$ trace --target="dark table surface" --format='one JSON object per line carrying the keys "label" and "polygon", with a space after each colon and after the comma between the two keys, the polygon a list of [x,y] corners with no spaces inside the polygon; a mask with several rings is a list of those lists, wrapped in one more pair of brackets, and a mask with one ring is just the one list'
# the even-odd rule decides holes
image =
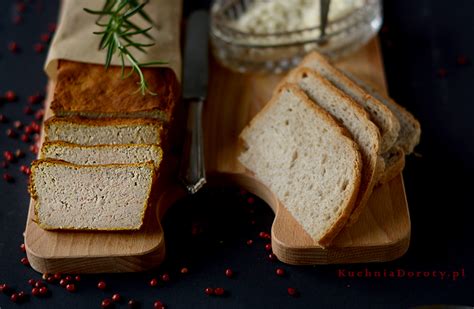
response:
{"label": "dark table surface", "polygon": [[[209,189],[174,206],[165,217],[164,224],[168,247],[168,256],[164,265],[157,270],[136,274],[82,275],[76,293],[69,293],[56,284],[49,284],[50,296],[41,299],[34,297],[18,306],[32,308],[99,308],[102,299],[119,292],[125,299],[134,298],[145,308],[152,308],[154,300],[160,300],[170,308],[208,307],[212,308],[325,307],[406,307],[425,304],[449,304],[474,305],[474,254],[472,232],[472,209],[474,153],[474,107],[471,90],[474,86],[474,41],[473,1],[385,0],[385,22],[381,36],[383,54],[390,94],[418,117],[422,125],[422,140],[416,151],[420,155],[408,157],[404,175],[412,222],[412,235],[410,248],[406,255],[394,262],[373,264],[295,267],[269,261],[264,246],[268,242],[257,237],[260,231],[269,231],[273,217],[271,210],[261,200],[249,205],[248,196],[235,188]],[[41,34],[48,33],[49,24],[56,22],[58,1],[26,1],[26,12],[18,13],[18,0],[1,0],[0,7],[0,95],[11,89],[19,96],[14,103],[0,102],[0,112],[10,120],[0,124],[0,152],[22,149],[27,156],[0,172],[11,174],[16,181],[9,183],[0,178],[0,282],[30,293],[27,280],[31,278],[38,279],[40,275],[19,262],[25,254],[20,250],[29,200],[26,188],[27,177],[20,172],[20,165],[28,165],[34,157],[27,143],[7,137],[6,130],[14,126],[15,119],[28,125],[35,116],[23,114],[29,97],[43,91],[47,80],[42,70],[45,53],[35,53],[34,46],[41,41]],[[451,276],[442,280],[439,276],[427,278],[350,278],[337,275],[341,269],[357,271],[413,271],[432,272],[447,271]],[[226,297],[207,297],[202,290],[207,287],[225,287]],[[147,286],[150,279],[169,272],[171,281],[158,287]],[[186,13],[198,7],[205,7],[207,1],[185,1]],[[16,307],[5,295],[0,295],[0,309]],[[8,49],[8,43],[18,42],[21,52],[13,54]],[[298,298],[289,297],[287,287],[296,287],[300,293]],[[98,280],[105,280],[108,286],[105,292],[96,287]],[[274,274],[277,267],[285,268],[286,276],[280,278]],[[224,274],[225,268],[232,268],[236,275],[230,280]],[[453,271],[465,274],[453,281]],[[182,267],[190,269],[188,275],[179,274]],[[18,26],[13,22],[18,14],[22,19]],[[246,243],[248,238],[255,241],[250,247]],[[124,302],[115,307],[127,307]],[[254,218],[256,225],[248,223]],[[35,111],[41,105],[33,105]]]}

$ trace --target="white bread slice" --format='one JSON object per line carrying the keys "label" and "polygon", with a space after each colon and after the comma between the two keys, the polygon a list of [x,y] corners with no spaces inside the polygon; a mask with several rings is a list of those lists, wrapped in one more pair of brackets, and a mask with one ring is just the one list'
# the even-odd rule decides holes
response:
{"label": "white bread slice", "polygon": [[380,134],[378,128],[370,120],[368,115],[365,110],[346,95],[321,76],[310,69],[306,68],[301,68],[291,72],[286,80],[290,82],[297,83],[301,89],[303,89],[310,99],[323,108],[344,126],[351,134],[360,149],[363,164],[361,182],[357,198],[354,209],[349,220],[349,224],[356,222],[358,218],[364,209],[376,183],[379,177],[377,173],[379,170],[377,165],[380,161],[379,147],[380,141]]}
{"label": "white bread slice", "polygon": [[305,57],[299,67],[307,67],[315,71],[331,82],[335,86],[344,92],[349,96],[357,103],[361,105],[369,114],[372,120],[379,128],[382,140],[380,148],[381,154],[387,151],[396,143],[400,129],[400,123],[393,113],[383,104],[372,96],[367,93],[358,86],[341,71],[334,66],[323,56],[317,52],[312,52]]}
{"label": "white bread slice", "polygon": [[30,193],[35,203],[35,210],[36,220],[40,227],[47,230],[56,229],[79,230],[137,230],[142,226],[146,209],[150,202],[153,184],[156,177],[154,165],[150,162],[134,164],[90,165],[77,165],[58,160],[51,160],[38,160],[33,162],[30,183]]}
{"label": "white bread slice", "polygon": [[[419,143],[421,134],[421,126],[417,119],[407,110],[392,99],[385,95],[367,82],[348,73],[345,74],[352,79],[357,85],[384,104],[389,108],[399,121],[400,125],[400,130],[398,138],[394,146],[396,147],[400,147],[407,155],[412,153],[415,147]],[[391,153],[398,152],[395,148]]]}
{"label": "white bread slice", "polygon": [[155,144],[130,144],[108,145],[103,145],[87,146],[62,142],[45,142],[42,146],[39,157],[41,159],[56,159],[66,161],[70,163],[81,165],[93,165],[116,164],[126,164],[148,162],[152,161],[157,170],[159,167],[163,156],[161,148]]}
{"label": "white bread slice", "polygon": [[122,119],[117,118],[111,119],[86,119],[78,117],[52,117],[45,121],[44,127],[45,133],[45,141],[62,141],[76,144],[85,145],[120,144],[160,144],[163,130],[163,126],[161,122],[153,119],[132,118]]}
{"label": "white bread slice", "polygon": [[285,84],[275,92],[273,97],[242,132],[240,136],[247,147],[239,156],[240,162],[277,196],[280,201],[309,235],[322,247],[328,246],[345,224],[355,204],[360,183],[362,163],[357,144],[349,137],[349,133],[342,127],[324,110],[313,102],[295,84]]}

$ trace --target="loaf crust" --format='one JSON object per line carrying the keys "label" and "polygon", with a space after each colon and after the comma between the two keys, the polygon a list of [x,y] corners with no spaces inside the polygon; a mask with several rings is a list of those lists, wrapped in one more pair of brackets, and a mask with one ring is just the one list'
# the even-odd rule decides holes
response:
{"label": "loaf crust", "polygon": [[[34,200],[34,220],[42,229],[49,230],[65,230],[110,231],[138,230],[142,227],[147,209],[153,199],[152,195],[154,184],[156,184],[157,174],[152,161],[144,163],[120,164],[92,165],[77,165],[62,160],[52,159],[40,159],[32,162],[28,189],[32,199]],[[77,228],[68,226],[59,228],[50,226],[41,222],[38,216],[39,207],[41,207],[38,202],[38,197],[35,185],[35,178],[36,170],[40,164],[53,165],[61,165],[71,167],[75,169],[89,168],[94,169],[105,167],[119,167],[123,166],[132,167],[140,167],[145,166],[152,171],[153,178],[150,186],[148,190],[147,198],[140,214],[141,220],[141,224],[135,228]]]}
{"label": "loaf crust", "polygon": [[[54,97],[51,108],[57,116],[82,116],[91,118],[114,117],[141,117],[156,118],[166,121],[170,120],[174,107],[180,96],[180,90],[179,83],[174,72],[169,68],[146,68],[142,69],[150,90],[157,95],[136,93],[138,86],[139,78],[134,74],[125,79],[121,79],[121,67],[113,66],[107,69],[102,65],[92,64],[61,60],[58,65],[57,81],[54,93]],[[125,75],[127,73],[130,68],[126,68]]]}

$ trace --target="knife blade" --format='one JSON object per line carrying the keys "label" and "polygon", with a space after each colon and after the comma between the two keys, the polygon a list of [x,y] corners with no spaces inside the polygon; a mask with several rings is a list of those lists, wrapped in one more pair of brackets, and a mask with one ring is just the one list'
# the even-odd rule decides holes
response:
{"label": "knife blade", "polygon": [[202,123],[202,109],[207,95],[208,75],[208,45],[209,23],[209,14],[205,11],[202,10],[192,13],[188,20],[186,37],[184,58],[183,99],[188,105],[187,125],[179,176],[189,194],[193,194],[203,187],[206,181]]}

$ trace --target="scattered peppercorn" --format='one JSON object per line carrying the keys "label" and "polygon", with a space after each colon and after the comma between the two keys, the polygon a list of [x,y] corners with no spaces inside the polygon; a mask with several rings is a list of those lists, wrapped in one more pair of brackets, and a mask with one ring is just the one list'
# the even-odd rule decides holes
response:
{"label": "scattered peppercorn", "polygon": [[14,91],[10,90],[5,93],[5,100],[9,102],[13,102],[17,100],[17,97]]}
{"label": "scattered peppercorn", "polygon": [[44,286],[43,286],[39,288],[39,291],[40,295],[44,296],[48,294],[48,288]]}
{"label": "scattered peppercorn", "polygon": [[288,294],[291,296],[296,297],[298,294],[298,290],[297,292],[296,288],[290,287],[287,290]]}
{"label": "scattered peppercorn", "polygon": [[234,274],[232,270],[232,269],[229,268],[225,270],[225,273],[226,277],[231,278],[232,278]]}
{"label": "scattered peppercorn", "polygon": [[40,280],[38,280],[37,282],[36,280],[35,287],[40,288],[45,286],[44,283]]}
{"label": "scattered peppercorn", "polygon": [[19,47],[18,43],[14,42],[10,42],[8,45],[8,50],[13,53],[15,53],[19,52]]}
{"label": "scattered peppercorn", "polygon": [[23,252],[26,252],[26,247],[24,243],[23,242],[20,246],[20,250]]}
{"label": "scattered peppercorn", "polygon": [[457,64],[460,65],[467,65],[469,62],[466,56],[464,55],[459,55],[457,58]]}
{"label": "scattered peppercorn", "polygon": [[100,281],[99,283],[98,281],[97,287],[101,290],[105,290],[107,286],[105,281]]}
{"label": "scattered peppercorn", "polygon": [[265,245],[265,250],[267,251],[271,251],[272,249],[272,247],[270,243],[266,244]]}
{"label": "scattered peppercorn", "polygon": [[10,182],[10,183],[14,181],[14,179],[10,174],[6,173],[3,174],[3,179],[8,182]]}
{"label": "scattered peppercorn", "polygon": [[13,23],[16,25],[18,25],[22,23],[23,19],[21,15],[15,15],[13,18]]}
{"label": "scattered peppercorn", "polygon": [[29,115],[33,114],[34,112],[34,111],[30,106],[26,106],[23,110],[24,114]]}
{"label": "scattered peppercorn", "polygon": [[102,308],[110,308],[112,305],[112,301],[108,298],[106,298],[102,300],[101,305]]}
{"label": "scattered peppercorn", "polygon": [[6,294],[10,291],[10,287],[8,285],[4,283],[5,284],[0,284],[0,293],[2,293]]}
{"label": "scattered peppercorn", "polygon": [[153,287],[156,286],[157,286],[158,282],[159,281],[155,278],[152,278],[149,283],[149,285]]}
{"label": "scattered peppercorn", "polygon": [[219,287],[214,289],[214,294],[218,296],[221,296],[225,294],[225,292],[224,288]]}
{"label": "scattered peppercorn", "polygon": [[34,51],[37,53],[42,53],[45,49],[45,48],[44,44],[40,43],[36,43],[34,46]]}
{"label": "scattered peppercorn", "polygon": [[253,240],[252,239],[248,239],[250,240],[247,240],[246,244],[248,245],[252,245],[253,244]]}
{"label": "scattered peppercorn", "polygon": [[62,280],[61,278],[59,282],[60,286],[65,287],[68,285],[68,281],[67,280],[63,278]]}
{"label": "scattered peppercorn", "polygon": [[117,293],[116,293],[112,295],[112,301],[116,302],[120,302],[121,300],[121,295]]}
{"label": "scattered peppercorn", "polygon": [[24,257],[19,261],[24,265],[27,266],[29,266],[29,262],[28,258]]}
{"label": "scattered peppercorn", "polygon": [[130,299],[127,304],[128,304],[128,307],[131,308],[137,308],[138,306],[138,302],[133,299]]}
{"label": "scattered peppercorn", "polygon": [[76,291],[76,287],[74,283],[70,283],[66,285],[66,290],[69,292],[74,293]]}
{"label": "scattered peppercorn", "polygon": [[277,259],[276,255],[272,253],[271,252],[268,256],[269,260],[272,261],[276,261]]}
{"label": "scattered peppercorn", "polygon": [[15,152],[15,157],[17,158],[21,158],[25,157],[25,153],[20,149],[17,149]]}
{"label": "scattered peppercorn", "polygon": [[37,296],[41,295],[40,294],[39,288],[34,287],[31,291],[32,295]]}
{"label": "scattered peppercorn", "polygon": [[181,267],[180,273],[183,274],[187,274],[189,272],[188,268],[184,267],[182,269]]}
{"label": "scattered peppercorn", "polygon": [[214,294],[214,290],[212,288],[208,287],[207,289],[206,287],[204,291],[206,295],[212,295]]}
{"label": "scattered peppercorn", "polygon": [[48,26],[48,31],[51,32],[55,32],[57,27],[57,24],[55,23],[50,23]]}
{"label": "scattered peppercorn", "polygon": [[17,293],[13,293],[12,295],[11,293],[10,299],[11,301],[17,303],[19,301],[19,297]]}
{"label": "scattered peppercorn", "polygon": [[15,138],[17,137],[17,133],[12,129],[7,129],[6,134],[9,138]]}
{"label": "scattered peppercorn", "polygon": [[155,301],[153,305],[154,308],[157,309],[164,309],[165,307],[161,301]]}
{"label": "scattered peppercorn", "polygon": [[75,281],[78,282],[82,281],[81,280],[81,279],[80,275],[76,275],[75,277]]}
{"label": "scattered peppercorn", "polygon": [[276,270],[276,274],[279,276],[284,276],[285,274],[285,270],[281,268],[277,268]]}
{"label": "scattered peppercorn", "polygon": [[29,279],[28,282],[29,285],[34,287],[35,286],[36,280],[32,279]]}
{"label": "scattered peppercorn", "polygon": [[166,282],[170,281],[170,277],[169,274],[166,273],[161,276],[162,281]]}
{"label": "scattered peppercorn", "polygon": [[17,12],[18,12],[22,13],[26,11],[26,7],[27,8],[25,3],[21,2],[19,2],[16,4],[16,8]]}
{"label": "scattered peppercorn", "polygon": [[44,33],[40,35],[40,40],[44,43],[48,43],[50,41],[51,35],[48,33]]}
{"label": "scattered peppercorn", "polygon": [[437,74],[439,78],[445,78],[447,75],[447,70],[443,68],[442,68],[438,69],[438,70]]}

